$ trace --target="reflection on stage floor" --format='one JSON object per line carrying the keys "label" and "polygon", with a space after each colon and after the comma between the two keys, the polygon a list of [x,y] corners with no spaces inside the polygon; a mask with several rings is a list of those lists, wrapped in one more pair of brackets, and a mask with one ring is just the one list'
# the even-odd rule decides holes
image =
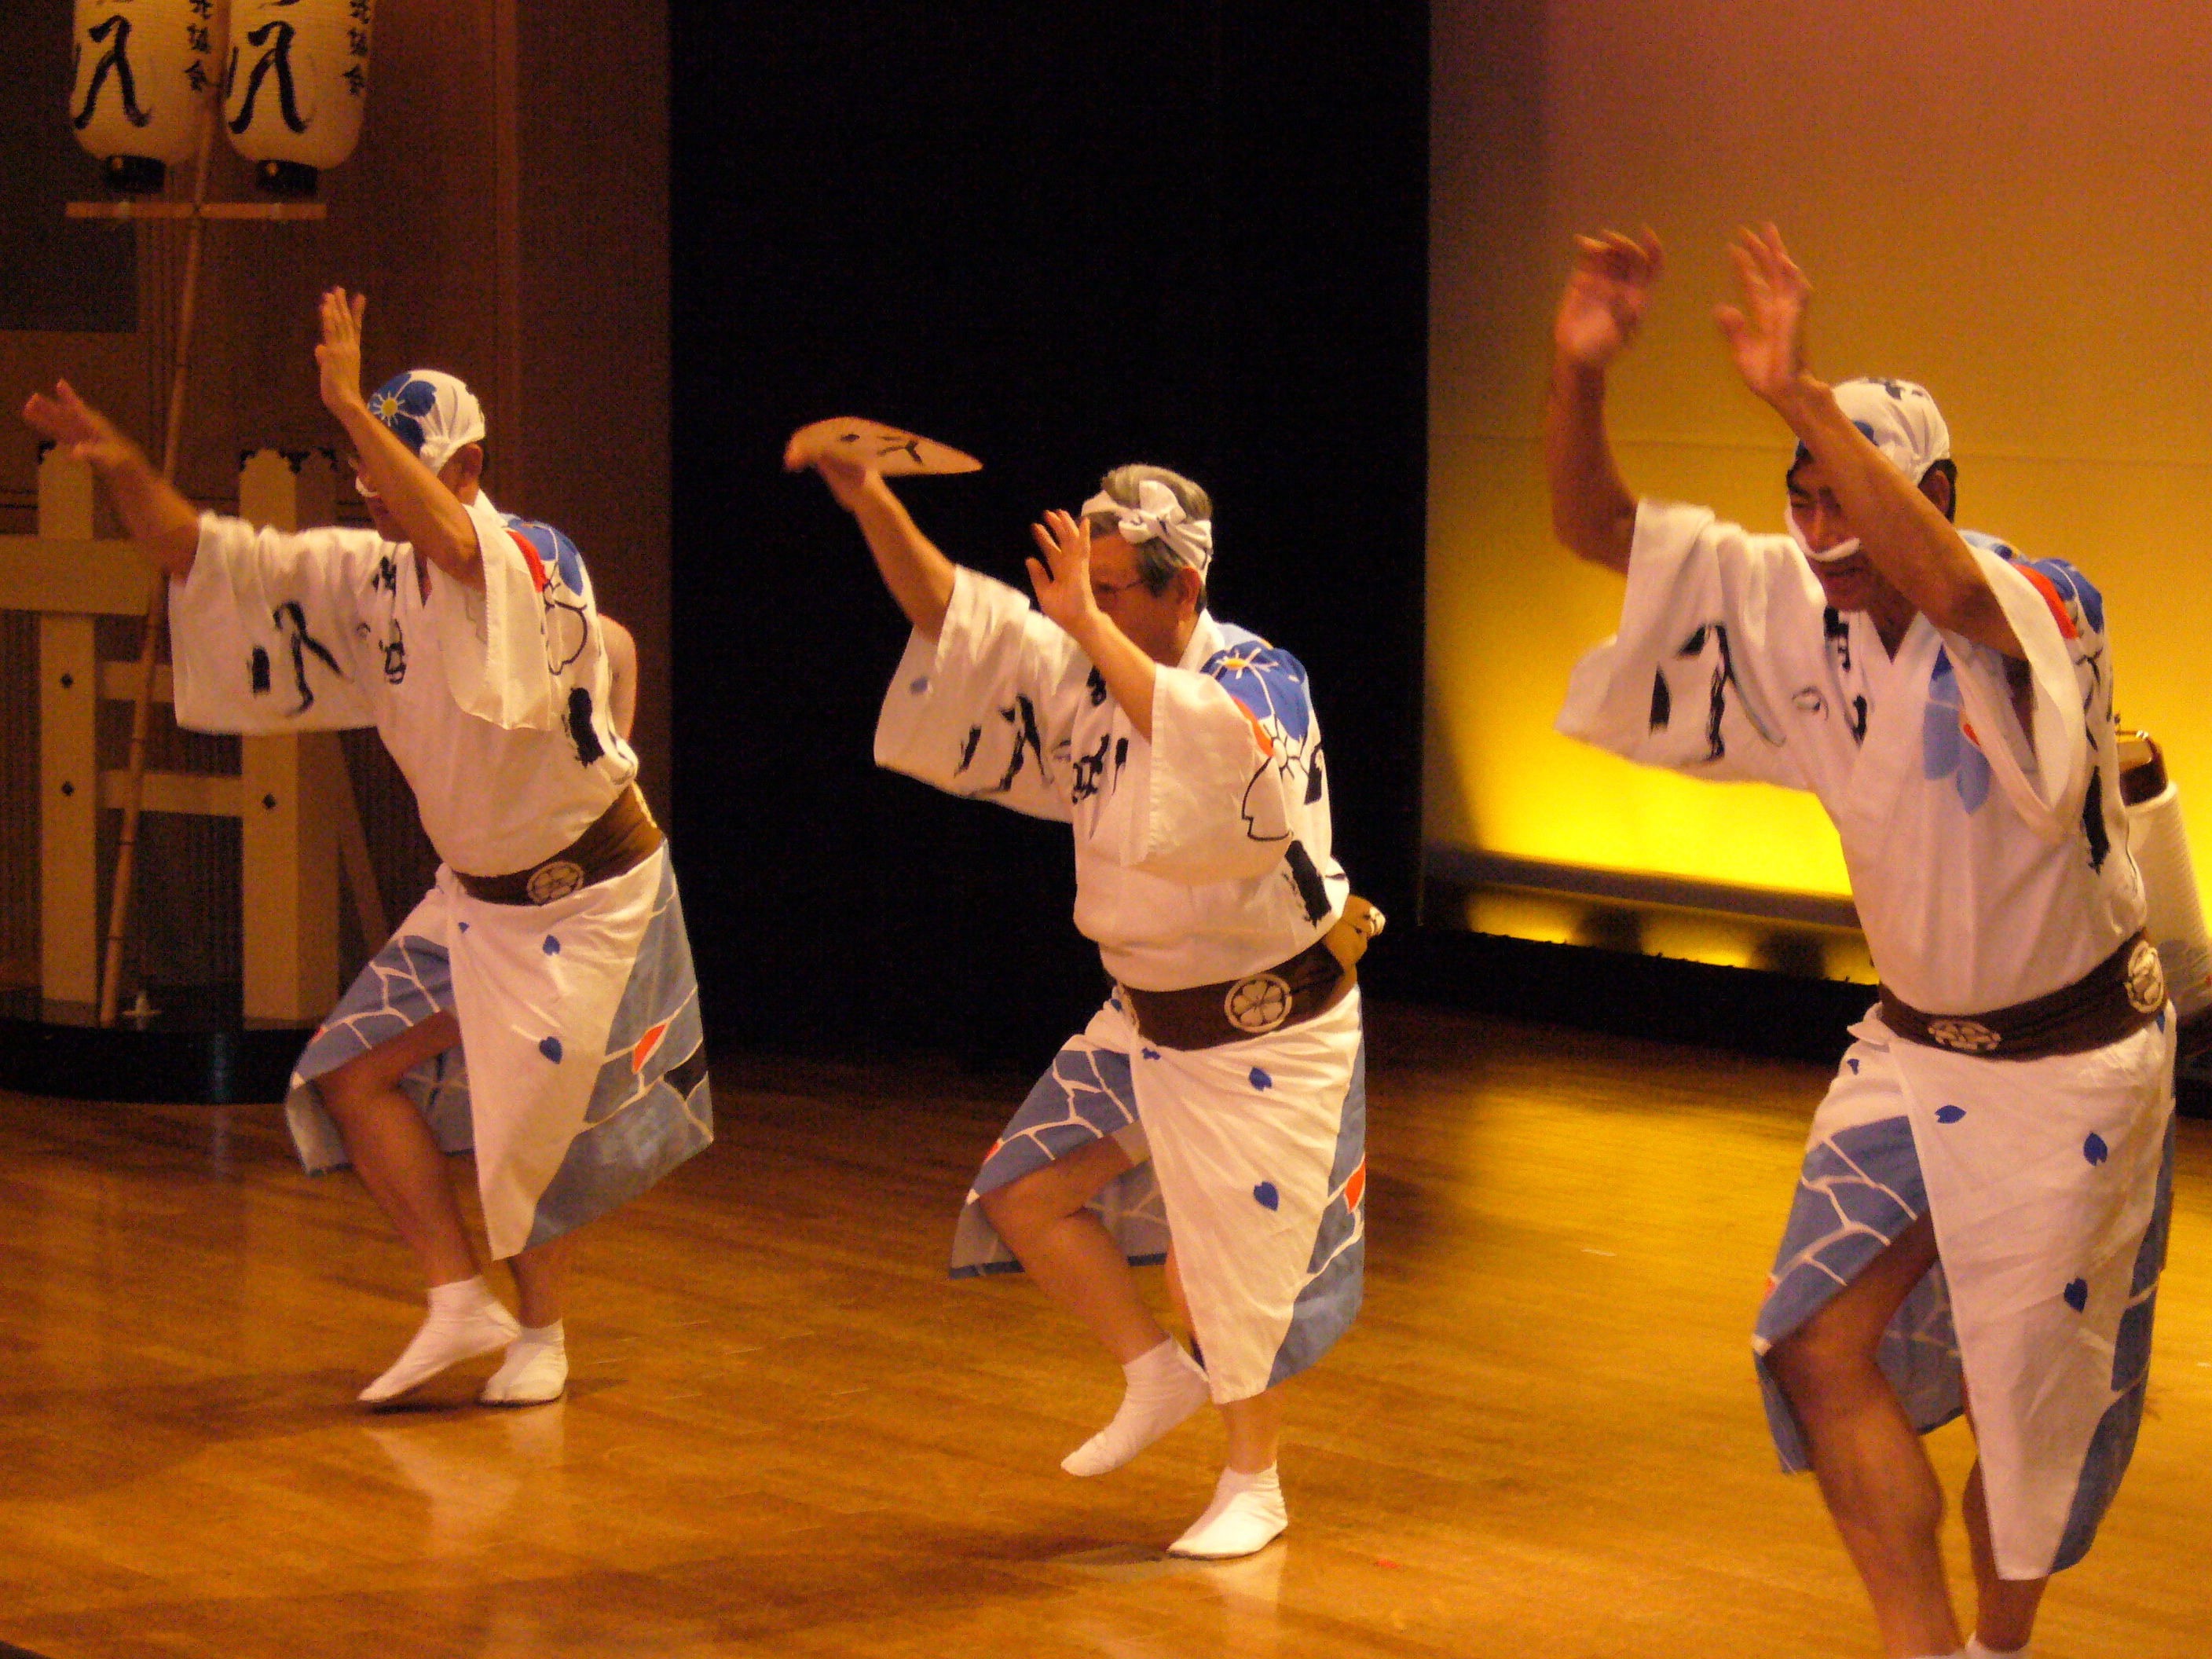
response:
{"label": "reflection on stage floor", "polygon": [[[100,1107],[0,1094],[0,1640],[41,1656],[1433,1656],[1610,1659],[1740,1654],[1807,1659],[1876,1652],[1868,1617],[1810,1483],[1776,1474],[1752,1380],[1747,1337],[1821,1075],[1816,1068],[1394,1007],[1373,1017],[1367,1309],[1336,1352],[1289,1389],[1286,1539],[1244,1563],[1171,1563],[1159,1552],[1209,1496],[1220,1440],[1208,1413],[1115,1475],[1077,1481],[1056,1466],[1114,1407],[1115,1368],[1019,1278],[948,1283],[941,1267],[966,1182],[1024,1082],[932,1068],[719,1057],[720,1146],[586,1237],[569,1316],[574,1390],[553,1407],[495,1412],[470,1403],[489,1359],[435,1382],[409,1409],[370,1414],[351,1399],[410,1334],[420,1304],[408,1261],[352,1177],[301,1176],[275,1109]],[[2200,1560],[2212,1513],[2212,1122],[2187,1121],[2148,1415],[2132,1473],[2094,1554],[2055,1587],[2036,1652],[2051,1659],[2180,1659],[2205,1652],[2212,1597]],[[1970,1453],[1959,1428],[1935,1437],[1934,1455],[1954,1492]]]}

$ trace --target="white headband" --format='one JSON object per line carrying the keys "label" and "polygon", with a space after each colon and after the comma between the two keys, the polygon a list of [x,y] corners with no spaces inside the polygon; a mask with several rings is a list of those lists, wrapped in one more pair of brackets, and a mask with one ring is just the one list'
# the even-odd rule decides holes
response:
{"label": "white headband", "polygon": [[[437,370],[413,369],[395,376],[368,398],[371,415],[395,433],[432,472],[437,473],[452,456],[468,443],[483,441],[487,432],[480,404],[467,386],[458,378]],[[365,497],[374,493],[364,488]]]}
{"label": "white headband", "polygon": [[1196,569],[1202,576],[1207,573],[1212,555],[1211,520],[1191,519],[1170,488],[1155,479],[1146,478],[1138,484],[1138,506],[1129,507],[1101,492],[1084,503],[1079,516],[1087,520],[1095,517],[1112,518],[1122,539],[1133,544],[1158,540],[1174,556],[1176,562]]}
{"label": "white headband", "polygon": [[[1948,425],[1930,394],[1922,386],[1911,381],[1861,377],[1837,383],[1832,389],[1840,410],[1901,474],[1917,486],[1937,461],[1949,459],[1951,453]],[[1822,564],[1838,562],[1858,551],[1861,543],[1856,538],[1817,552],[1811,548],[1792,510],[1784,510],[1790,533],[1807,556]],[[1809,453],[1801,442],[1791,468],[1808,458]]]}

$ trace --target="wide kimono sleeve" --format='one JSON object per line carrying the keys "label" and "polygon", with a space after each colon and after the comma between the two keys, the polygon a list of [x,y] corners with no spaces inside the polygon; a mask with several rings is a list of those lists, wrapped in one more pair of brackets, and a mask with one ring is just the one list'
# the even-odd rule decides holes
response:
{"label": "wide kimono sleeve", "polygon": [[1327,811],[1306,672],[1292,655],[1256,641],[1232,643],[1198,669],[1160,668],[1156,678],[1149,767],[1133,774],[1137,789],[1125,789],[1100,817],[1099,835],[1111,839],[1117,863],[1162,878],[1192,884],[1249,880],[1263,876],[1280,864],[1312,810]]}
{"label": "wide kimono sleeve", "polygon": [[1619,632],[1583,655],[1574,670],[1556,729],[1632,761],[1716,779],[1760,781],[1795,787],[1810,787],[1778,712],[1787,705],[1790,674],[1819,666],[1792,659],[1820,641],[1818,601],[1808,599],[1801,558],[1786,541],[1750,536],[1706,509],[1644,499],[1638,505]]}
{"label": "wide kimono sleeve", "polygon": [[551,731],[568,723],[572,691],[593,684],[604,653],[588,575],[572,543],[540,526],[513,528],[481,494],[466,509],[477,532],[483,583],[481,592],[432,567],[428,609],[449,692],[462,712],[507,730]]}
{"label": "wide kimono sleeve", "polygon": [[1962,717],[2008,805],[2037,836],[2055,845],[2077,833],[2094,760],[2088,723],[2100,718],[2109,723],[2110,682],[2102,635],[2102,608],[2092,588],[2061,562],[2014,562],[1996,545],[1970,538],[1968,544],[2026,654],[2029,725],[2023,727],[2012,689],[2019,665],[2002,653],[1946,630],[1939,630],[1959,684]]}
{"label": "wide kimono sleeve", "polygon": [[180,726],[197,731],[256,734],[365,726],[374,722],[356,679],[362,595],[372,591],[381,544],[371,532],[329,529],[286,533],[211,514],[203,516],[195,560],[186,577],[171,580],[169,595],[175,718]]}
{"label": "wide kimono sleeve", "polygon": [[1073,821],[1070,750],[1074,718],[1085,683],[1081,654],[1064,630],[1033,610],[1024,595],[1005,584],[960,566],[943,624],[934,641],[917,630],[911,637],[884,699],[874,740],[875,763],[956,794],[995,801],[1032,816],[1064,822]]}

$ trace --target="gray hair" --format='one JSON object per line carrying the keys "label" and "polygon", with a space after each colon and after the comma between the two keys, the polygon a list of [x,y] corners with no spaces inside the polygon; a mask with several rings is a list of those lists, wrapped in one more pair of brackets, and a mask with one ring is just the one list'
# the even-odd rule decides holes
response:
{"label": "gray hair", "polygon": [[[1112,469],[1101,479],[1100,490],[1116,501],[1133,509],[1139,505],[1139,486],[1148,479],[1167,487],[1186,514],[1193,520],[1212,520],[1212,509],[1209,494],[1193,480],[1167,468],[1146,464],[1127,464]],[[1139,577],[1152,592],[1161,592],[1176,570],[1188,568],[1162,541],[1152,540],[1133,544]],[[1085,521],[1093,538],[1119,533],[1117,524],[1112,515],[1093,514]],[[1206,605],[1206,573],[1200,570],[1200,608]]]}

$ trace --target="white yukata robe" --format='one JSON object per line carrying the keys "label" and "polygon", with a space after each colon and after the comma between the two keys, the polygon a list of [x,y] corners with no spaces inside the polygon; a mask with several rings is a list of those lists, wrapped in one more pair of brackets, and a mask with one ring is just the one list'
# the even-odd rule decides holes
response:
{"label": "white yukata robe", "polygon": [[192,729],[260,734],[374,726],[413,788],[425,830],[443,862],[434,887],[356,981],[303,1052],[287,1104],[295,1144],[311,1172],[343,1165],[346,1154],[314,1079],[443,1009],[457,1013],[464,1054],[427,1061],[405,1083],[447,1152],[474,1149],[493,1255],[504,1258],[611,1209],[709,1142],[712,1123],[689,949],[665,846],[631,871],[541,906],[488,904],[466,895],[452,872],[494,876],[529,868],[572,843],[634,780],[637,762],[611,724],[608,667],[588,574],[572,542],[547,526],[502,516],[482,495],[471,507],[486,579],[481,595],[429,566],[425,590],[411,550],[364,530],[275,532],[207,514],[191,573],[170,586],[177,720]]}
{"label": "white yukata robe", "polygon": [[[1639,504],[1620,632],[1576,667],[1559,729],[1636,761],[1721,779],[1754,779],[1814,792],[1837,824],[1862,924],[1882,981],[1906,1004],[1966,1017],[2057,991],[2112,955],[2143,923],[2142,884],[2126,846],[2101,596],[2063,562],[2024,560],[1986,537],[1966,538],[2027,655],[2033,744],[2021,729],[2002,655],[1915,618],[1892,659],[1867,616],[1829,611],[1806,560],[1787,537],[1752,535],[1702,509],[1646,500]],[[1881,1361],[1923,1431],[1956,1415],[1971,1393],[1999,1571],[2012,1579],[2042,1577],[2085,1553],[2129,1458],[2142,1412],[2168,1186],[2173,1036],[2171,1007],[2136,1033],[2091,1053],[2018,1060],[1954,1053],[1898,1037],[1872,1009],[1814,1119],[1801,1184],[1753,1345],[1762,1359],[1924,1210],[1931,1213],[1942,1260],[1892,1322]],[[1769,1416],[1786,1468],[1806,1467],[1799,1429],[1762,1362]]]}
{"label": "white yukata robe", "polygon": [[[1228,981],[1275,966],[1321,938],[1342,910],[1350,883],[1333,858],[1321,742],[1302,667],[1287,653],[1203,613],[1180,664],[1158,671],[1150,743],[1139,734],[1072,640],[1012,587],[962,568],[939,637],[913,636],[884,702],[874,745],[877,762],[939,787],[1072,824],[1079,877],[1075,919],[1120,985],[1162,991]],[[1036,1085],[987,1158],[962,1216],[952,1263],[956,1276],[1019,1268],[982,1215],[978,1197],[1101,1138],[1114,1137],[1137,1163],[1095,1205],[1132,1261],[1158,1261],[1171,1236],[1213,1398],[1224,1402],[1255,1395],[1316,1360],[1357,1314],[1364,1278],[1364,1048],[1358,991],[1325,1015],[1271,1034],[1196,1051],[1143,1042],[1118,991]]]}

